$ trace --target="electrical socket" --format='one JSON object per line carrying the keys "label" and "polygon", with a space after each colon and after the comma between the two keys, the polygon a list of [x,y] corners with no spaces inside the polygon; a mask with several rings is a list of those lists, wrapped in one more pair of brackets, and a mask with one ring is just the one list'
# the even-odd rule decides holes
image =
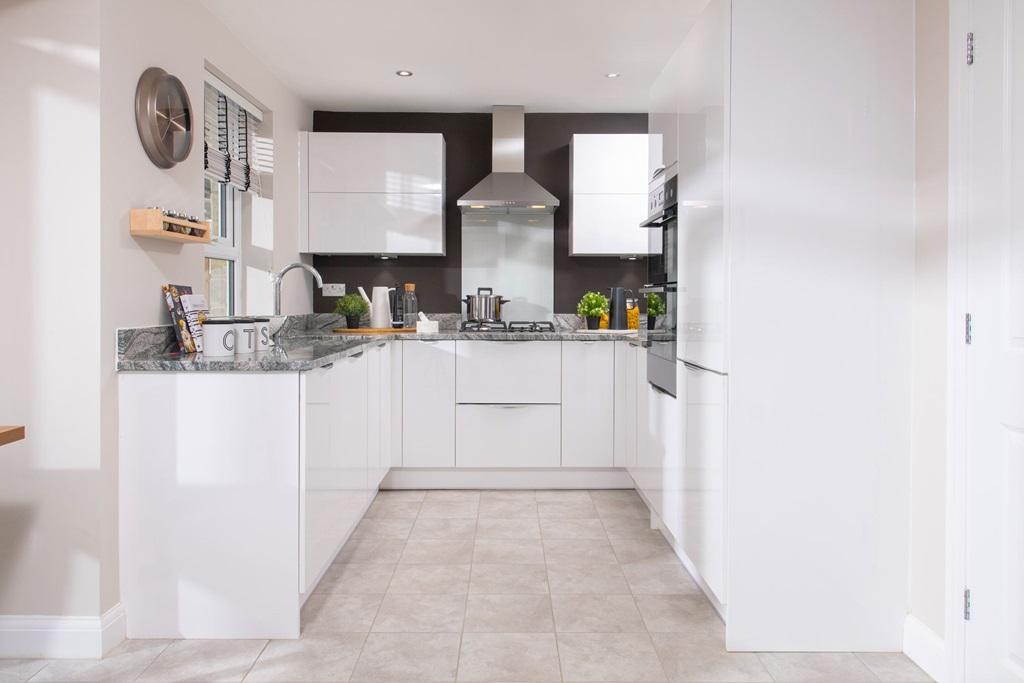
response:
{"label": "electrical socket", "polygon": [[323,296],[336,297],[340,297],[346,295],[346,285],[343,283],[324,283],[322,290]]}

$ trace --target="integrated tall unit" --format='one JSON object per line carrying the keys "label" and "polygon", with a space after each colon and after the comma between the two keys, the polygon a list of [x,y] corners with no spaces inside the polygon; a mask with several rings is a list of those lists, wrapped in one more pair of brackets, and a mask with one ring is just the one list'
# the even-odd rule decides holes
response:
{"label": "integrated tall unit", "polygon": [[756,651],[900,651],[906,613],[910,434],[910,351],[914,224],[914,6],[910,0],[868,0],[822,3],[811,0],[713,0],[687,35],[651,91],[651,183],[677,174],[679,191],[678,398],[650,393],[635,400],[644,408],[633,475],[677,551],[725,616],[728,649]]}

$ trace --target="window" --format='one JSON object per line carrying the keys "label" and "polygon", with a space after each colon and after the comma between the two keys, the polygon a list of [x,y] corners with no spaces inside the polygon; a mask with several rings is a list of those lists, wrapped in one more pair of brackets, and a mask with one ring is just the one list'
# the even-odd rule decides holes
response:
{"label": "window", "polygon": [[204,215],[211,223],[211,242],[206,249],[204,268],[205,290],[211,314],[217,316],[266,313],[272,309],[272,292],[270,282],[273,260],[273,214],[272,191],[273,154],[272,115],[208,70],[204,92]]}
{"label": "window", "polygon": [[239,279],[241,268],[240,227],[241,203],[237,189],[224,183],[217,182],[208,177],[204,181],[204,196],[205,218],[211,221],[211,244],[206,248],[205,267],[205,291],[211,316],[230,316],[240,312],[237,296],[241,290]]}

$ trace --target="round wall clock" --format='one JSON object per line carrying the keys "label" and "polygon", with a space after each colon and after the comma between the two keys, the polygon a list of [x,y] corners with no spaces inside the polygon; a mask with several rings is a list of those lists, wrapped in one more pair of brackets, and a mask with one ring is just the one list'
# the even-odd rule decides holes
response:
{"label": "round wall clock", "polygon": [[149,67],[141,76],[138,82],[135,100],[136,123],[142,145],[151,161],[160,168],[170,168],[188,157],[192,146],[192,111],[189,97],[182,82],[159,67]]}

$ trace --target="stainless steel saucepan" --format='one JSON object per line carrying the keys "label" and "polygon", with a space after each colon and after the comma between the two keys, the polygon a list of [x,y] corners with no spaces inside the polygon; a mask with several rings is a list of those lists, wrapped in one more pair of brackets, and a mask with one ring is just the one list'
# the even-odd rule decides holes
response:
{"label": "stainless steel saucepan", "polygon": [[510,302],[499,295],[493,295],[493,289],[488,287],[479,287],[476,295],[466,295],[462,301],[467,305],[467,320],[473,322],[496,322],[501,321],[501,310],[502,304]]}

